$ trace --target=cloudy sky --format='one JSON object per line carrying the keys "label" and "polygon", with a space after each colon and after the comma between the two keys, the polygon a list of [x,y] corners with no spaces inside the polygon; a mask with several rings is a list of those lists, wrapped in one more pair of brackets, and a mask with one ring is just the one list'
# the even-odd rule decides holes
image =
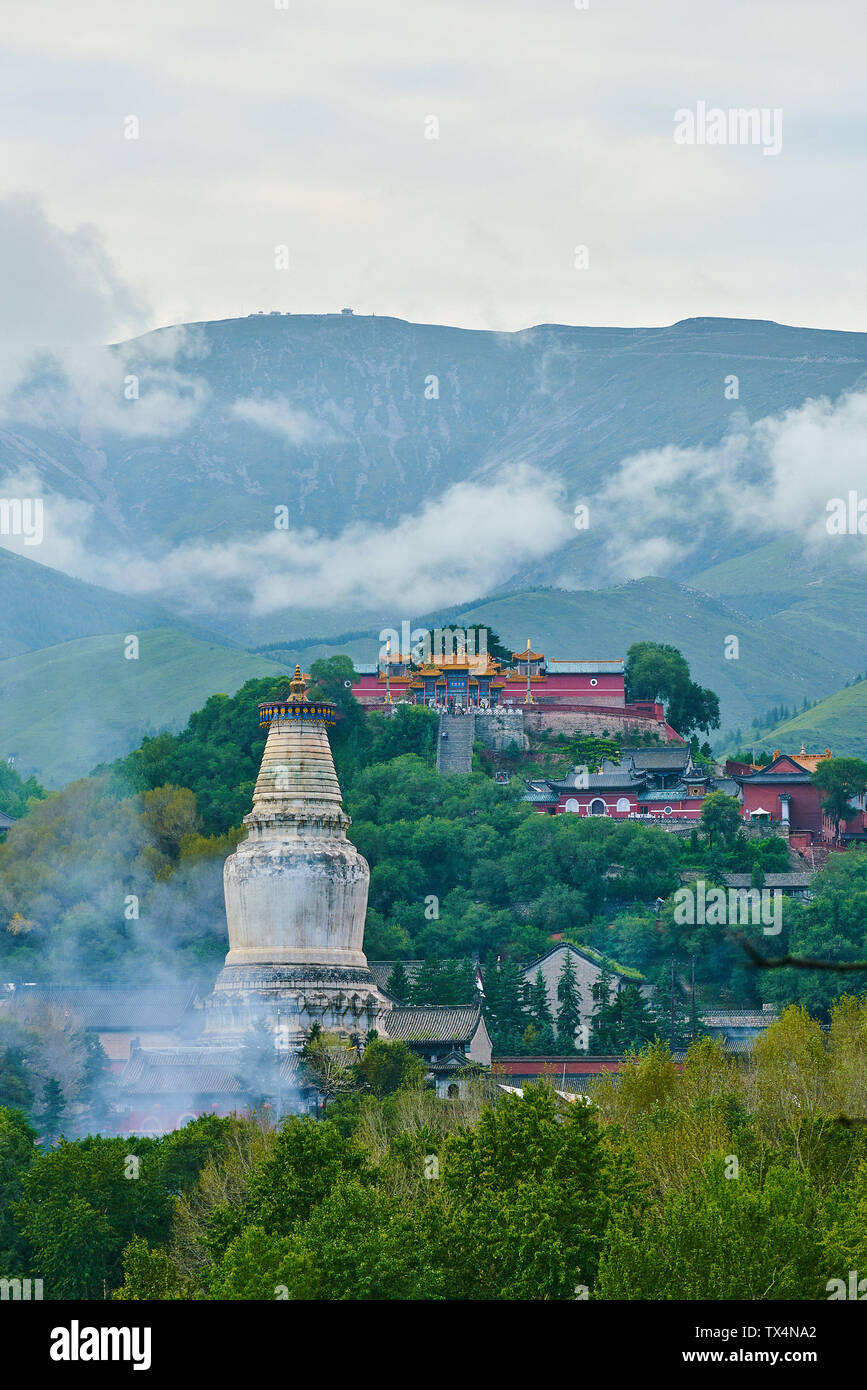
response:
{"label": "cloudy sky", "polygon": [[[322,313],[339,307],[481,328],[516,329],[535,323],[662,324],[695,315],[731,315],[845,329],[864,328],[867,287],[862,270],[867,188],[862,165],[867,107],[863,68],[867,13],[859,0],[591,0],[583,10],[572,0],[286,0],[148,0],[148,4],[4,0],[0,138],[0,316],[6,340],[102,342],[167,323],[234,316],[262,308]],[[782,150],[768,157],[757,145],[684,145],[674,142],[675,111],[699,104],[782,110]],[[278,246],[288,246],[288,269],[274,268]],[[578,245],[588,247],[589,266],[574,267]]]}

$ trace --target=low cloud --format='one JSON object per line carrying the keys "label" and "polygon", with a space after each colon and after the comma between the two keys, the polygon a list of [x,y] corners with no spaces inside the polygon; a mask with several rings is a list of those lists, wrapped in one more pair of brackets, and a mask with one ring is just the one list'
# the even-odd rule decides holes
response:
{"label": "low cloud", "polygon": [[295,446],[336,442],[339,437],[329,424],[312,416],[305,411],[292,408],[284,398],[277,397],[266,400],[251,398],[242,398],[234,402],[230,412],[232,418],[248,423],[277,435]]}
{"label": "low cloud", "polygon": [[151,315],[142,297],[124,281],[105,248],[98,230],[88,223],[68,230],[50,220],[38,198],[21,193],[0,196],[0,309],[4,341],[24,344],[96,344],[144,330]]}
{"label": "low cloud", "polygon": [[273,530],[222,544],[188,543],[151,556],[104,545],[99,521],[88,504],[45,493],[35,478],[21,475],[0,480],[0,496],[43,496],[45,503],[45,538],[41,547],[26,547],[21,537],[3,537],[4,544],[29,558],[121,592],[152,597],[187,613],[236,609],[260,617],[291,607],[322,608],[334,606],[392,608],[398,592],[409,610],[420,612],[491,591],[518,567],[556,551],[574,532],[560,483],[527,466],[510,468],[494,484],[460,483],[403,520],[385,527],[354,522],[336,537],[324,537],[309,529]]}
{"label": "low cloud", "polygon": [[686,556],[700,554],[710,538],[721,536],[768,540],[785,535],[812,552],[829,542],[826,507],[831,498],[846,498],[851,490],[867,498],[867,392],[854,390],[833,401],[822,397],[781,414],[751,423],[742,417],[719,444],[694,448],[662,447],[626,457],[591,503],[591,513],[605,533],[606,558],[612,578],[632,578],[664,570]]}
{"label": "low cloud", "polygon": [[74,432],[91,444],[104,432],[143,437],[174,435],[188,427],[207,399],[209,390],[194,368],[207,346],[203,334],[187,328],[168,329],[107,349],[104,342],[147,329],[152,314],[142,297],[124,281],[107,252],[96,228],[90,225],[67,229],[51,221],[39,200],[29,194],[0,196],[0,427]]}
{"label": "low cloud", "polygon": [[163,437],[177,434],[188,428],[210,397],[209,386],[194,368],[207,346],[200,332],[179,326],[111,349],[85,346],[37,350],[22,356],[7,355],[4,371],[0,365],[0,426],[76,432],[89,443],[105,432],[136,438]]}

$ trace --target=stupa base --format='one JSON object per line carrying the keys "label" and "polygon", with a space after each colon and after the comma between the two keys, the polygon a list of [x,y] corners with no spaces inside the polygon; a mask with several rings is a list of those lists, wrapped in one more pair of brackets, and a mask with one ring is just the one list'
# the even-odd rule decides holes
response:
{"label": "stupa base", "polygon": [[315,1022],[323,1031],[364,1036],[372,1029],[387,1035],[387,1017],[393,1005],[380,991],[369,968],[325,965],[257,964],[253,965],[226,965],[218,977],[212,994],[204,1002],[203,1041],[226,1043],[239,1041],[254,1027],[263,1024],[273,1033],[278,1049],[299,1047]]}

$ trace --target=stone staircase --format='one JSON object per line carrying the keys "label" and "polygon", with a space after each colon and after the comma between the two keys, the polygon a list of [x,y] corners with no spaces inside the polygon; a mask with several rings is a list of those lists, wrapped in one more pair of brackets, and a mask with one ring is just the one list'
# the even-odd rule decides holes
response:
{"label": "stone staircase", "polygon": [[[452,715],[440,713],[437,752],[437,770],[443,774],[460,773],[469,773],[472,768],[472,756],[474,737],[475,716],[471,714],[462,715]],[[443,739],[442,732],[448,732],[448,739]]]}
{"label": "stone staircase", "polygon": [[804,853],[809,867],[816,871],[819,871],[825,868],[830,857],[831,851],[828,847],[819,845],[814,845],[807,848]]}

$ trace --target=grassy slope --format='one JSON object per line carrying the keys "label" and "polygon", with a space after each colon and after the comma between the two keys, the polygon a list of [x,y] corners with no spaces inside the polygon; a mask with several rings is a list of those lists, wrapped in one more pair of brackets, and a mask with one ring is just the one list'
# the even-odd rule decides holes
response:
{"label": "grassy slope", "polygon": [[181,728],[190,713],[215,692],[233,693],[248,679],[284,670],[269,659],[190,638],[167,628],[141,632],[139,660],[124,659],[124,633],[84,638],[0,661],[0,757],[15,755],[15,766],[25,775],[33,770],[44,784],[55,788],[134,747],[144,734],[164,727]]}
{"label": "grassy slope", "polygon": [[78,638],[119,631],[132,632],[172,621],[154,604],[132,598],[77,580],[28,558],[19,556],[0,546],[0,660]]}
{"label": "grassy slope", "polygon": [[759,747],[797,751],[803,743],[808,752],[820,751],[830,746],[835,755],[867,758],[867,680],[862,680],[829,696],[810,709],[758,736],[750,736],[750,744]]}
{"label": "grassy slope", "polygon": [[[630,643],[645,639],[675,645],[687,656],[694,678],[719,693],[722,712],[722,730],[749,725],[756,714],[776,703],[799,703],[844,682],[852,673],[846,655],[833,654],[830,641],[821,656],[811,649],[811,633],[794,631],[771,635],[766,625],[736,613],[715,598],[661,579],[644,579],[607,590],[516,594],[484,603],[461,614],[464,623],[488,622],[509,642],[523,647],[528,637],[549,656],[570,659],[591,657],[610,658],[625,656]],[[724,658],[725,639],[732,634],[740,640],[740,655],[736,661]]]}

